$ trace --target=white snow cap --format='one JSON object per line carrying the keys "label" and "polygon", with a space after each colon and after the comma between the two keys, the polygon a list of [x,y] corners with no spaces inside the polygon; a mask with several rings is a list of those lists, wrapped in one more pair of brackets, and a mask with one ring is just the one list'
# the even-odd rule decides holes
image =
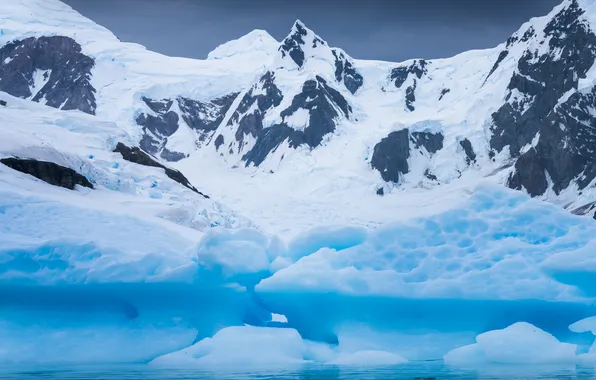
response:
{"label": "white snow cap", "polygon": [[212,60],[227,58],[249,54],[252,55],[259,54],[267,57],[273,55],[279,46],[279,42],[264,30],[256,29],[239,38],[220,45],[208,54],[207,59]]}

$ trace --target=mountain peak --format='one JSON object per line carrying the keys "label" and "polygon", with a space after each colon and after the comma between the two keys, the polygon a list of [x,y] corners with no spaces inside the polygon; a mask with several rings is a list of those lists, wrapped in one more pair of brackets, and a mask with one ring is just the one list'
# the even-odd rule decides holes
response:
{"label": "mountain peak", "polygon": [[213,60],[220,59],[249,54],[254,55],[264,55],[271,56],[279,44],[269,33],[264,30],[256,29],[237,39],[229,41],[220,45],[208,54],[208,59]]}
{"label": "mountain peak", "polygon": [[298,18],[294,23],[288,36],[283,41],[279,49],[282,55],[282,58],[289,56],[301,69],[306,59],[306,51],[312,50],[320,46],[324,46],[328,47],[327,43],[317,35],[301,21]]}
{"label": "mountain peak", "polygon": [[296,20],[293,25],[292,30],[292,31],[300,29],[308,29],[304,23],[299,19],[296,19]]}

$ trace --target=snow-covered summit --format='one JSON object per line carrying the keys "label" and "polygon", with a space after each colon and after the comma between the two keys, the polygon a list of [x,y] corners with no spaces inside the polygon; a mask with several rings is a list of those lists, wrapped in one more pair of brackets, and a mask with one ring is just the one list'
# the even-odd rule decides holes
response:
{"label": "snow-covered summit", "polygon": [[279,42],[272,37],[267,31],[256,29],[237,39],[222,44],[209,53],[207,59],[212,60],[222,59],[232,57],[240,56],[244,59],[252,59],[266,61],[274,55],[275,51],[279,45]]}
{"label": "snow-covered summit", "polygon": [[[592,137],[588,124],[595,120],[593,106],[595,5],[592,0],[565,0],[548,15],[530,20],[501,45],[491,49],[466,52],[451,58],[434,60],[415,59],[399,63],[358,60],[332,46],[298,19],[280,43],[259,29],[216,48],[205,61],[167,57],[119,40],[111,33],[56,0],[9,0],[2,2],[3,27],[0,52],[0,90],[60,109],[77,109],[118,125],[145,151],[173,164],[197,183],[208,172],[213,179],[205,183],[210,193],[219,194],[234,205],[277,227],[274,214],[266,206],[272,201],[306,210],[317,199],[321,214],[333,216],[333,220],[372,225],[391,219],[402,207],[403,193],[415,194],[418,200],[431,194],[457,192],[451,198],[466,197],[458,190],[487,179],[562,205],[577,213],[592,215],[595,202]],[[272,188],[268,202],[253,209],[243,199],[257,199]],[[345,209],[345,204],[356,199],[361,207]],[[230,183],[242,184],[240,191],[231,191]]]}

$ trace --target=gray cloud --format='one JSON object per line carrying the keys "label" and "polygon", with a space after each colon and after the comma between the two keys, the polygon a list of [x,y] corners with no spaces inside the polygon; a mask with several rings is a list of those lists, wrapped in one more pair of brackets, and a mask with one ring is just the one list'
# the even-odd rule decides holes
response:
{"label": "gray cloud", "polygon": [[492,47],[502,42],[529,18],[546,14],[562,0],[308,0],[296,1],[274,0],[63,0],[81,13],[113,31],[121,40],[140,43],[151,49],[168,55],[203,58],[218,45],[241,36],[254,29],[264,29],[280,41],[288,32],[294,20],[298,18],[333,46],[341,47],[356,58],[399,61],[411,58],[432,58],[447,57],[466,50]]}

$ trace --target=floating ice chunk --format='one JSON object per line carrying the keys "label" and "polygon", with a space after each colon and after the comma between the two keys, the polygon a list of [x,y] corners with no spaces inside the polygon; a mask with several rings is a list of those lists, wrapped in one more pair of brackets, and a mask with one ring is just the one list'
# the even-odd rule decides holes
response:
{"label": "floating ice chunk", "polygon": [[286,323],[288,322],[286,317],[283,315],[273,313],[272,316],[272,322]]}
{"label": "floating ice chunk", "polygon": [[394,365],[406,363],[408,360],[396,354],[384,351],[367,350],[369,351],[359,351],[352,353],[345,353],[341,354],[335,359],[326,363],[327,364],[351,366],[375,366]]}
{"label": "floating ice chunk", "polygon": [[190,347],[155,359],[149,364],[162,367],[187,367],[210,368],[214,367],[227,368],[231,366],[246,367],[270,367],[285,366],[303,363],[307,347],[297,331],[293,329],[244,326],[236,326],[222,329],[211,338],[204,339]]}
{"label": "floating ice chunk", "polygon": [[475,343],[457,348],[451,351],[443,358],[445,363],[449,365],[458,365],[471,364],[482,363],[489,362],[484,352],[479,344]]}
{"label": "floating ice chunk", "polygon": [[504,329],[491,331],[478,335],[476,339],[477,343],[456,349],[445,355],[444,360],[447,364],[456,365],[487,362],[517,364],[542,364],[572,362],[575,358],[576,345],[559,342],[554,336],[530,324],[523,322],[518,322]]}
{"label": "floating ice chunk", "polygon": [[[577,333],[584,333],[589,332],[596,336],[596,315],[579,321],[569,326],[570,330]],[[587,353],[578,356],[579,359],[583,360],[596,361],[596,342],[594,342]]]}
{"label": "floating ice chunk", "polygon": [[595,335],[596,335],[596,316],[586,318],[575,323],[569,326],[570,330],[577,333],[590,332]]}

